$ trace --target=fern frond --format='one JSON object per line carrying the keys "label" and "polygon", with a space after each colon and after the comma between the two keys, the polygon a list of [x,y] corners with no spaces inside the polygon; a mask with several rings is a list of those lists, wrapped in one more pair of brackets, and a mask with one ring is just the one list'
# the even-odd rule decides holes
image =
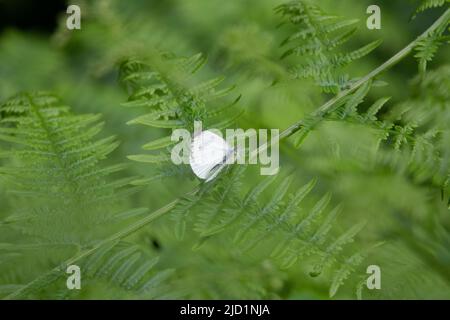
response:
{"label": "fern frond", "polygon": [[172,211],[173,218],[175,221],[175,235],[177,239],[183,239],[186,230],[186,226],[188,219],[188,217],[201,202],[205,193],[200,190],[194,194],[185,196],[180,199],[176,206]]}
{"label": "fern frond", "polygon": [[422,2],[420,6],[416,9],[414,17],[419,13],[420,13],[432,8],[442,7],[445,4],[450,2],[449,0],[422,0]]}
{"label": "fern frond", "polygon": [[155,271],[155,266],[158,262],[158,258],[152,256],[140,248],[139,246],[124,242],[114,242],[103,247],[80,263],[80,268],[84,271],[83,278],[90,282],[99,281],[105,281],[121,289],[131,293],[136,297],[148,299],[158,299],[168,294],[165,283],[168,278],[174,271],[170,270]]}
{"label": "fern frond", "polygon": [[416,52],[414,56],[418,60],[419,64],[419,73],[424,74],[427,68],[427,63],[431,61],[434,57],[439,48],[444,42],[448,41],[449,37],[443,35],[448,25],[448,20],[447,24],[443,24],[442,27],[429,34],[425,37],[419,40],[415,48]]}
{"label": "fern frond", "polygon": [[310,78],[320,85],[325,92],[337,92],[348,87],[350,82],[348,75],[342,73],[341,69],[354,61],[364,57],[380,45],[381,41],[375,41],[353,51],[344,53],[337,51],[337,48],[349,40],[357,29],[353,27],[359,20],[347,20],[326,14],[318,6],[307,1],[295,1],[278,6],[275,10],[283,16],[284,20],[294,26],[297,31],[282,42],[282,47],[289,47],[280,58],[285,58],[291,55],[301,56],[306,62],[291,68],[291,72],[295,78]]}
{"label": "fern frond", "polygon": [[[252,248],[258,244],[261,241],[271,235],[272,231],[276,230],[281,227],[285,224],[292,220],[300,204],[313,188],[317,180],[311,180],[310,182],[301,188],[296,192],[292,195],[289,196],[289,200],[282,210],[273,223],[268,225],[263,229],[259,236],[255,237],[254,240],[249,240],[245,246],[245,250]],[[273,256],[277,255],[275,253],[276,249],[275,248],[271,255]]]}
{"label": "fern frond", "polygon": [[448,109],[448,90],[443,89],[448,86],[449,67],[445,66],[436,70],[430,71],[416,78],[416,86],[417,96],[413,99],[408,100],[398,106],[400,111],[405,110],[400,117],[404,123],[409,123],[410,132],[406,136],[406,144],[402,154],[396,156],[382,153],[378,160],[387,166],[404,173],[411,178],[414,182],[422,184],[426,183],[435,187],[441,188],[442,192],[448,194],[447,188],[450,175],[450,169],[449,155],[447,146],[450,138],[448,123],[450,116]]}
{"label": "fern frond", "polygon": [[[12,162],[1,170],[4,177],[11,185],[10,192],[28,197],[40,202],[47,202],[40,212],[35,211],[24,230],[51,239],[63,239],[76,241],[76,235],[81,233],[81,223],[93,226],[103,223],[114,216],[112,201],[128,194],[126,187],[131,180],[129,178],[110,182],[105,179],[110,175],[124,168],[116,165],[104,167],[99,166],[99,162],[107,157],[118,145],[113,136],[94,141],[93,139],[101,129],[97,115],[73,115],[67,106],[61,104],[58,98],[48,93],[30,93],[17,95],[0,106],[0,110],[4,115],[0,122],[0,139],[11,144],[11,148],[7,153]],[[51,228],[57,221],[61,223],[60,228]],[[110,205],[111,212],[107,212]]]}
{"label": "fern frond", "polygon": [[425,118],[408,121],[407,124],[399,125],[401,116],[397,116],[394,120],[388,119],[379,119],[377,115],[381,108],[385,105],[389,98],[385,97],[378,100],[365,111],[361,110],[361,106],[372,85],[370,80],[352,94],[338,101],[333,107],[332,112],[314,114],[305,119],[304,123],[298,133],[296,141],[296,147],[299,147],[301,143],[310,131],[311,131],[324,121],[342,121],[360,124],[373,128],[378,137],[378,147],[383,141],[388,146],[396,150],[409,147],[414,148],[414,145],[420,145],[424,143],[431,146],[435,135],[430,131],[422,135],[417,134],[419,126],[425,124]]}
{"label": "fern frond", "polygon": [[[417,52],[414,56],[418,59],[419,65],[419,71],[421,74],[425,73],[427,67],[427,63],[431,61],[441,45],[445,42],[448,42],[449,37],[443,34],[447,31],[449,20],[447,19],[441,26],[429,34],[425,37],[419,40],[415,48]],[[450,2],[449,0],[423,0],[421,5],[417,9],[413,18],[419,13],[429,9],[444,6],[445,3],[449,4]]]}
{"label": "fern frond", "polygon": [[[206,241],[223,234],[239,246],[241,253],[250,250],[262,249],[268,255],[279,261],[282,267],[287,268],[291,266],[301,258],[312,255],[318,257],[320,261],[316,266],[312,274],[317,275],[324,269],[334,264],[340,265],[343,261],[340,253],[346,244],[351,242],[362,225],[357,225],[335,239],[329,234],[340,208],[329,211],[329,215],[323,215],[331,199],[330,193],[324,196],[305,214],[299,214],[299,206],[314,186],[315,179],[308,183],[293,194],[289,194],[292,177],[283,180],[272,195],[265,203],[261,204],[263,197],[262,192],[270,185],[274,183],[274,178],[270,177],[262,180],[260,184],[250,190],[243,198],[239,197],[241,186],[239,177],[243,174],[244,169],[240,168],[229,176],[219,177],[216,182],[216,186],[211,187],[208,193],[202,195],[202,201],[196,209],[202,211],[198,216],[190,215],[190,219],[195,226],[194,230],[199,233],[200,239],[195,248],[202,246]],[[181,203],[178,212],[184,207],[187,212],[195,202]]]}
{"label": "fern frond", "polygon": [[228,175],[224,176],[214,189],[207,194],[214,194],[213,197],[214,201],[209,200],[202,206],[206,209],[201,210],[199,214],[197,214],[194,230],[201,234],[203,236],[210,235],[217,231],[217,227],[222,225],[228,202],[229,199],[238,196],[239,187],[242,183],[243,175],[245,169],[244,165],[236,168]]}
{"label": "fern frond", "polygon": [[[232,115],[230,112],[239,100],[240,96],[230,102],[225,100],[234,87],[219,88],[225,78],[220,77],[194,84],[192,77],[206,62],[205,56],[198,54],[188,58],[178,58],[171,56],[163,56],[155,63],[146,63],[133,59],[125,61],[120,68],[121,78],[130,91],[129,100],[123,105],[130,107],[143,107],[147,109],[147,113],[128,122],[128,124],[142,124],[150,127],[168,129],[184,128],[192,132],[194,121],[202,121],[204,129],[210,127],[221,129],[233,123],[241,113],[235,111]],[[170,135],[148,142],[143,146],[143,150],[160,150],[160,154],[154,155],[130,156],[132,160],[157,163],[170,159],[169,148],[177,142],[172,142]]]}
{"label": "fern frond", "polygon": [[248,242],[248,234],[258,226],[262,222],[267,221],[269,215],[273,212],[278,211],[281,202],[285,196],[288,191],[290,185],[292,181],[292,177],[290,177],[285,179],[277,189],[268,202],[263,206],[258,206],[251,217],[244,223],[240,225],[240,228],[236,234],[234,238],[234,242],[238,244],[242,244],[244,242]]}
{"label": "fern frond", "polygon": [[[335,274],[333,277],[332,283],[329,290],[329,296],[332,297],[336,294],[340,286],[344,284],[344,282],[351,274],[355,272],[356,267],[358,266],[365,260],[366,256],[363,252],[357,252],[357,253],[349,257]],[[358,286],[358,292],[360,290]],[[358,296],[359,298],[360,294],[359,292]]]}
{"label": "fern frond", "polygon": [[[321,257],[320,261],[316,264],[311,272],[311,276],[316,276],[322,273],[323,269],[334,262],[338,253],[342,250],[344,245],[352,242],[356,234],[364,228],[364,223],[359,223],[348,230],[343,234],[333,241],[325,250],[325,254]],[[354,263],[354,261],[361,262],[363,257],[356,256],[352,256],[347,262],[347,263],[351,262]]]}
{"label": "fern frond", "polygon": [[[0,170],[1,177],[19,206],[12,208],[17,212],[6,217],[2,224],[2,232],[17,233],[23,242],[14,246],[13,251],[18,254],[10,263],[24,261],[40,251],[43,257],[34,257],[36,263],[46,257],[42,253],[53,252],[64,259],[64,254],[72,253],[101,239],[123,222],[141,216],[148,209],[123,209],[124,199],[138,189],[128,186],[134,177],[112,179],[112,176],[126,168],[123,164],[104,165],[100,163],[119,145],[113,136],[95,140],[103,125],[98,115],[76,115],[54,95],[44,92],[19,94],[0,105],[0,140],[4,143],[6,160]],[[54,268],[55,262],[49,259],[35,270],[55,268],[51,272],[26,286],[18,288],[22,297],[29,296],[56,281],[66,271],[61,267]],[[19,276],[17,280],[18,285],[28,278]],[[34,249],[29,251],[30,243]]]}

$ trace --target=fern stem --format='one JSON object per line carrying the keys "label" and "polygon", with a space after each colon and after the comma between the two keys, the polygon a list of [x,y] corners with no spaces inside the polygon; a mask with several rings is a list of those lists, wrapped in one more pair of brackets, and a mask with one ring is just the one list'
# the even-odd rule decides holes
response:
{"label": "fern stem", "polygon": [[[101,247],[107,244],[124,238],[140,229],[169,211],[178,203],[179,199],[176,199],[153,212],[149,215],[120,231],[101,241],[92,247],[81,251],[58,266],[48,272],[25,285],[4,298],[4,300],[19,299],[26,296],[29,290],[37,290],[47,285],[46,279],[55,279],[55,280],[65,273],[66,267],[75,263],[91,254]],[[196,192],[196,189],[188,194]]]}
{"label": "fern stem", "polygon": [[[25,297],[28,292],[38,289],[47,285],[48,283],[47,279],[51,279],[55,280],[64,274],[66,266],[73,264],[91,254],[101,247],[111,242],[122,239],[139,230],[171,210],[178,203],[180,198],[178,198],[153,212],[151,214],[120,231],[101,241],[92,247],[81,251],[77,254],[60,265],[18,289],[3,299],[17,299],[21,297]],[[322,115],[333,110],[339,100],[345,97],[367,82],[397,63],[409,54],[419,41],[441,26],[449,20],[450,16],[450,9],[447,9],[428,29],[413,41],[392,57],[381,65],[353,84],[347,89],[339,93],[316,110],[312,115]],[[302,128],[305,120],[301,120],[286,128],[279,136],[280,140],[289,137]],[[261,146],[250,155],[254,157],[272,145],[272,140]],[[186,194],[187,195],[195,194],[200,189],[196,189]]]}
{"label": "fern stem", "polygon": [[[312,116],[318,116],[323,115],[334,110],[339,101],[353,92],[365,83],[374,78],[400,61],[409,54],[410,54],[419,41],[424,38],[450,20],[450,9],[447,9],[429,28],[395,55],[372,71],[354,83],[347,89],[341,92],[325,103],[312,113]],[[301,129],[304,124],[304,120],[303,119],[293,124],[280,133],[279,140],[289,137]],[[267,142],[252,153],[251,157],[252,159],[272,145],[272,142]]]}

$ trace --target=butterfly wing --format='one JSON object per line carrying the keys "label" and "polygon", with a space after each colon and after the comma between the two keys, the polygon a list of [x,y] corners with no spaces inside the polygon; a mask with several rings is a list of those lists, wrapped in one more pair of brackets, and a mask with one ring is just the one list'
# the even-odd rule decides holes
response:
{"label": "butterfly wing", "polygon": [[204,131],[195,137],[191,146],[190,161],[190,165],[194,173],[198,177],[207,181],[212,180],[222,169],[232,149],[226,141],[221,137],[210,131]]}

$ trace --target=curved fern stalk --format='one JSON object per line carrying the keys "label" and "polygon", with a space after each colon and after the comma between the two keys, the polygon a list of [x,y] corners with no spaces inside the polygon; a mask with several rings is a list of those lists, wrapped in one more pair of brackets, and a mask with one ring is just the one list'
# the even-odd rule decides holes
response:
{"label": "curved fern stalk", "polygon": [[[377,131],[379,138],[377,145],[378,149],[382,141],[390,139],[393,149],[398,150],[404,145],[412,144],[417,140],[422,139],[424,143],[430,143],[429,140],[433,138],[434,134],[428,134],[421,137],[415,137],[414,132],[420,124],[417,122],[408,123],[402,126],[396,125],[393,121],[387,120],[382,120],[378,119],[377,114],[390,98],[388,97],[381,98],[368,108],[367,112],[363,113],[358,110],[358,106],[362,103],[369,90],[371,85],[371,80],[358,89],[355,93],[351,95],[346,99],[341,102],[343,102],[336,110],[316,119],[316,123],[326,120],[335,121],[340,121],[344,120],[348,122],[369,126]],[[302,129],[302,134],[298,139],[304,139],[304,137],[312,129],[310,127]]]}
{"label": "curved fern stalk", "polygon": [[[323,114],[333,110],[336,104],[361,86],[398,62],[410,53],[419,41],[448,21],[450,14],[450,9],[447,9],[425,32],[384,63],[354,83],[347,89],[342,91],[335,96],[320,107],[313,113],[316,115]],[[104,245],[108,244],[114,241],[122,239],[140,229],[171,210],[179,202],[179,198],[156,210],[151,214],[144,218],[106,238],[98,244],[87,250],[82,251],[66,261],[63,265],[70,265],[92,254]],[[64,273],[64,268],[58,267],[38,277],[6,297],[12,299],[26,296],[26,293],[37,287],[41,287],[46,285],[50,279],[60,277]],[[287,138],[300,130],[304,125],[304,120],[301,120],[291,125],[280,134],[280,139]],[[269,147],[270,141],[259,148],[250,155],[254,157]],[[190,194],[198,192],[198,188],[189,193]]]}
{"label": "curved fern stalk", "polygon": [[[443,24],[447,24],[450,18],[450,9],[447,9],[427,30],[392,57],[378,67],[363,77],[351,84],[349,88],[340,92],[334,97],[326,102],[310,115],[312,117],[322,116],[335,110],[345,98],[367,82],[373,79],[400,61],[409,54],[410,54],[420,40],[426,37],[431,33],[440,28]],[[283,139],[293,135],[306,125],[304,120],[300,120],[281,132],[279,138]],[[261,152],[266,150],[269,146],[270,142],[261,146],[251,154],[253,158]]]}
{"label": "curved fern stalk", "polygon": [[57,280],[63,275],[64,277],[67,266],[75,264],[83,259],[88,257],[97,252],[104,247],[108,248],[114,246],[117,242],[119,240],[123,239],[132,234],[171,210],[179,200],[177,199],[155,211],[144,218],[139,220],[132,224],[108,237],[89,248],[84,249],[58,266],[32,281],[22,286],[17,290],[8,295],[3,299],[19,299],[24,298],[29,295],[29,294],[45,287]]}
{"label": "curved fern stalk", "polygon": [[[359,89],[352,95],[335,111],[323,117],[323,120],[339,121],[343,120],[371,127],[379,138],[372,163],[394,169],[396,173],[401,173],[419,183],[427,183],[444,191],[448,185],[449,169],[447,148],[442,146],[448,145],[448,124],[449,119],[448,112],[442,111],[438,114],[437,110],[446,109],[440,106],[448,101],[448,94],[444,90],[438,95],[430,99],[428,92],[439,92],[439,88],[446,87],[448,72],[447,68],[442,68],[425,75],[421,75],[415,80],[420,79],[421,86],[415,90],[419,93],[416,98],[404,102],[392,109],[391,116],[384,119],[378,119],[377,113],[390,98],[380,98],[364,114],[357,110],[358,104],[362,102],[362,95],[357,99],[353,99],[364,86]],[[352,110],[347,113],[348,106],[353,104]],[[349,102],[357,100],[356,104]],[[394,152],[390,152],[393,148]]]}
{"label": "curved fern stalk", "polygon": [[[167,284],[174,270],[157,270],[158,258],[139,246],[122,241],[115,241],[97,250],[94,254],[79,261],[78,264],[83,273],[82,286],[84,292],[89,292],[91,287],[95,287],[99,283],[108,284],[111,292],[110,297],[114,299],[115,293],[123,295],[126,294],[126,298],[141,299],[162,299],[180,297],[179,293],[169,289]],[[66,281],[64,277],[61,282],[57,282],[49,288],[53,299],[78,299],[80,291],[76,290],[72,291],[67,289],[62,283]]]}

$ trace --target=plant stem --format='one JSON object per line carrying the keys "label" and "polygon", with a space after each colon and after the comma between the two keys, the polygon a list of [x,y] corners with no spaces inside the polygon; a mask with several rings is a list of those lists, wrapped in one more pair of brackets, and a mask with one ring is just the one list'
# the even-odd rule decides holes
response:
{"label": "plant stem", "polygon": [[[65,271],[65,267],[75,263],[83,258],[87,257],[101,247],[111,242],[122,239],[137,231],[163,215],[173,209],[178,202],[180,197],[151,213],[151,214],[120,231],[101,241],[91,248],[83,250],[67,260],[59,266],[30,282],[4,298],[7,299],[17,299],[21,297],[25,297],[27,293],[46,286],[50,280],[59,278]],[[359,80],[352,84],[351,87],[341,92],[314,111],[311,115],[320,115],[333,111],[338,101],[351,93],[365,83],[397,63],[410,53],[419,41],[448,21],[450,17],[450,9],[447,9],[427,30],[391,58]],[[300,120],[281,132],[279,139],[283,139],[292,135],[300,129],[304,125],[304,120]],[[250,157],[255,157],[274,143],[272,142],[266,143],[258,148]],[[198,188],[186,194],[195,194],[198,190]]]}
{"label": "plant stem", "polygon": [[[397,63],[409,54],[414,48],[420,40],[426,37],[445,23],[447,23],[450,18],[450,9],[447,9],[429,28],[395,55],[372,71],[354,83],[347,89],[341,92],[331,99],[329,100],[312,113],[313,116],[324,114],[333,111],[335,106],[337,106],[337,102],[339,101],[357,89],[366,82],[374,78]],[[304,125],[304,120],[296,122],[280,133],[279,139],[281,140],[290,136],[297,132]],[[269,147],[272,144],[266,143],[255,151],[256,152],[255,156]]]}
{"label": "plant stem", "polygon": [[179,199],[175,199],[175,200],[153,212],[151,214],[109,237],[99,242],[92,247],[81,251],[44,275],[36,279],[12,293],[3,299],[17,299],[26,295],[30,288],[34,288],[34,289],[45,286],[47,283],[44,279],[54,278],[51,276],[59,277],[55,275],[65,272],[66,267],[75,263],[83,258],[87,257],[101,247],[107,244],[124,238],[140,229],[169,211],[175,206]]}

